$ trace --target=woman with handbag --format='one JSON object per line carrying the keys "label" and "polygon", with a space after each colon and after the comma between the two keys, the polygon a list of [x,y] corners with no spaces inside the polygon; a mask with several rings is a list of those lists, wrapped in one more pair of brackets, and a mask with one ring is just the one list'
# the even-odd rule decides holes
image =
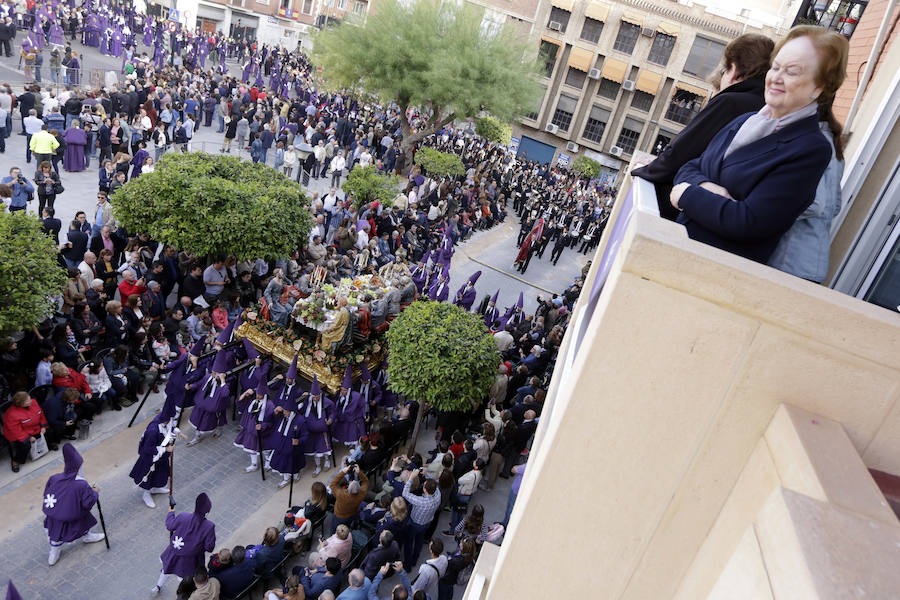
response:
{"label": "woman with handbag", "polygon": [[38,214],[43,214],[43,208],[48,207],[53,208],[57,194],[63,193],[64,189],[60,181],[59,175],[53,171],[52,164],[48,161],[42,161],[39,166],[35,179],[39,201]]}
{"label": "woman with handbag", "polygon": [[21,464],[23,464],[29,455],[32,444],[36,442],[48,425],[46,418],[41,408],[35,400],[31,398],[27,392],[20,391],[13,395],[12,404],[3,415],[3,435],[11,443],[12,461],[12,471],[17,473]]}

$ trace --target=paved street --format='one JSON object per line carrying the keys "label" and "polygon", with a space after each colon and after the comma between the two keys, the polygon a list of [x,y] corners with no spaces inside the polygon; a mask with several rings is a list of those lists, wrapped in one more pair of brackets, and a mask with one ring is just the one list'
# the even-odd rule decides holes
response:
{"label": "paved street", "polygon": [[[0,500],[4,509],[0,515],[0,554],[5,558],[0,578],[12,577],[24,598],[114,599],[147,597],[158,573],[158,557],[168,540],[163,523],[165,516],[164,498],[159,496],[156,510],[146,509],[128,475],[136,455],[137,442],[149,419],[162,401],[162,395],[153,393],[133,429],[123,427],[135,408],[101,414],[92,427],[91,439],[77,442],[77,447],[84,453],[87,480],[98,483],[113,550],[108,553],[102,543],[66,548],[58,565],[48,568],[46,537],[42,529],[41,494],[46,477],[61,469],[61,455],[55,452],[15,474],[0,466]],[[189,450],[180,441],[176,454],[176,495],[180,510],[192,510],[194,496],[201,491],[209,493],[213,506],[210,516],[217,526],[218,547],[258,542],[266,525],[278,523],[287,504],[287,489],[277,490],[275,476],[262,483],[258,473],[245,474],[246,455],[231,445],[237,431],[230,423],[223,438],[206,440]],[[536,295],[560,291],[578,275],[587,257],[566,249],[558,266],[551,265],[548,251],[543,259],[534,258],[524,277],[512,269],[518,225],[514,217],[490,231],[476,233],[471,240],[457,247],[451,270],[452,294],[475,269],[483,272],[477,285],[478,299],[499,289],[501,310],[515,302],[521,290],[525,293],[527,313],[534,310]],[[66,190],[56,201],[57,216],[65,223],[80,209],[90,213],[95,203],[98,164],[94,159],[89,170],[79,173],[60,173]],[[0,171],[5,175],[11,166],[20,166],[30,179],[35,165],[26,165],[20,124],[17,117],[5,154],[0,154]],[[473,500],[485,504],[487,521],[502,520],[510,482],[502,479],[493,493],[479,492]],[[199,128],[194,139],[194,150],[217,152],[223,137],[214,128]],[[0,81],[12,83],[18,93],[24,80],[13,59],[0,59]],[[89,48],[82,63],[88,68],[119,68],[119,60],[103,56]],[[311,469],[295,487],[294,503],[302,503],[308,496]],[[419,451],[428,451],[433,445],[432,430],[420,435]],[[310,191],[328,192],[326,179],[311,182]],[[170,582],[163,597],[173,597],[175,585]],[[438,530],[446,526],[447,514]],[[28,210],[36,211],[36,201]]]}

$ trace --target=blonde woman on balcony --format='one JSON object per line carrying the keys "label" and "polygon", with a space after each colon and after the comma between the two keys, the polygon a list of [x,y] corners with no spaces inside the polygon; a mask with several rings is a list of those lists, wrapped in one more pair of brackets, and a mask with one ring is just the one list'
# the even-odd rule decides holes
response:
{"label": "blonde woman on balcony", "polygon": [[681,211],[677,221],[684,225],[691,238],[758,262],[767,263],[782,237],[815,199],[817,186],[832,157],[832,149],[819,127],[820,120],[827,120],[836,139],[840,138],[841,127],[831,113],[833,97],[846,76],[848,40],[836,32],[821,27],[800,26],[795,28],[776,46],[771,68],[766,75],[765,106],[758,112],[739,117],[717,134],[702,155],[688,163],[678,173],[670,197],[671,205]]}

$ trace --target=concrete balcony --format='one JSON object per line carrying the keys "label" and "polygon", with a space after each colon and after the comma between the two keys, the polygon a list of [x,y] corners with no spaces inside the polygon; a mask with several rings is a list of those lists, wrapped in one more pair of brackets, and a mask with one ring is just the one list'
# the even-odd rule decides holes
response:
{"label": "concrete balcony", "polygon": [[897,597],[900,525],[866,469],[900,476],[900,315],[688,239],[683,227],[658,218],[653,186],[625,181],[567,332],[507,536],[499,552],[481,556],[465,598],[481,600],[566,597],[606,599],[795,598]]}

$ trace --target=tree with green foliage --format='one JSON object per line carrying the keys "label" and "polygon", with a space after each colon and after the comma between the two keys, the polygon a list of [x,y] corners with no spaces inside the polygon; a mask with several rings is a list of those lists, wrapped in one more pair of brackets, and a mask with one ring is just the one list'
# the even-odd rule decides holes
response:
{"label": "tree with green foliage", "polygon": [[[351,19],[337,27],[322,29],[314,39],[313,62],[322,68],[321,76],[328,87],[351,89],[376,96],[384,103],[397,102],[404,148],[408,153],[414,144],[456,119],[465,119],[486,111],[500,119],[510,121],[531,110],[541,90],[537,82],[538,67],[533,41],[509,24],[497,30],[481,26],[485,10],[467,2],[438,2],[434,0],[414,0],[402,3],[395,0],[385,0],[361,22]],[[410,107],[418,107],[426,120],[414,129],[406,114]]]}
{"label": "tree with green foliage", "polygon": [[52,297],[60,294],[66,282],[66,275],[57,260],[58,248],[52,239],[43,232],[40,220],[22,211],[10,213],[3,211],[0,215],[0,336],[36,326],[55,311],[56,304]]}
{"label": "tree with green foliage", "polygon": [[[425,301],[413,303],[392,322],[386,334],[389,356],[388,373],[392,390],[441,411],[470,411],[488,395],[501,359],[492,336],[480,316],[448,303]],[[411,443],[414,447],[425,405],[418,412]]]}
{"label": "tree with green foliage", "polygon": [[590,178],[598,177],[601,173],[602,169],[600,163],[584,155],[575,158],[570,167],[573,170]]}
{"label": "tree with green foliage", "polygon": [[512,135],[512,128],[508,123],[504,123],[491,116],[486,116],[479,119],[476,124],[476,134],[488,140],[505,146],[510,143]]}
{"label": "tree with green foliage", "polygon": [[399,191],[399,178],[394,175],[387,175],[379,174],[373,164],[365,167],[354,167],[341,187],[344,192],[354,196],[354,204],[357,208],[374,201],[380,202],[382,206],[390,207],[393,203],[393,198],[397,196]]}
{"label": "tree with green foliage", "polygon": [[198,152],[189,154],[167,153],[157,165],[155,171],[131,180],[116,192],[113,205],[116,218],[128,231],[147,232],[153,239],[202,256],[231,253],[240,260],[260,258],[273,259],[287,256],[301,242],[305,240],[312,226],[308,200],[300,185],[267,166],[228,156],[217,156]]}
{"label": "tree with green foliage", "polygon": [[429,176],[438,178],[449,176],[459,176],[465,174],[465,168],[459,156],[454,153],[443,152],[427,146],[419,149],[415,155],[415,163],[421,166]]}

